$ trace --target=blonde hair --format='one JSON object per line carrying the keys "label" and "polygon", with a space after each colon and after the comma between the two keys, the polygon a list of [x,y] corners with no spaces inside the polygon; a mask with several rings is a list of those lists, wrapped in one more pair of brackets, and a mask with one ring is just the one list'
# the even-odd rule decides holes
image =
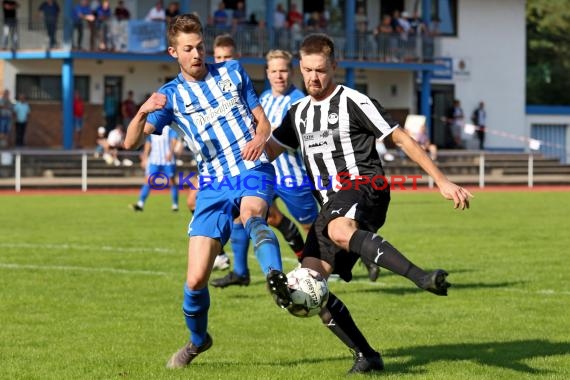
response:
{"label": "blonde hair", "polygon": [[283,59],[287,62],[287,66],[291,69],[292,69],[292,59],[293,57],[291,53],[285,50],[278,49],[274,49],[269,51],[266,55],[266,66],[269,61],[273,59]]}
{"label": "blonde hair", "polygon": [[227,33],[225,34],[217,35],[214,40],[213,46],[214,48],[221,47],[231,47],[235,49],[236,46],[234,38],[229,34]]}

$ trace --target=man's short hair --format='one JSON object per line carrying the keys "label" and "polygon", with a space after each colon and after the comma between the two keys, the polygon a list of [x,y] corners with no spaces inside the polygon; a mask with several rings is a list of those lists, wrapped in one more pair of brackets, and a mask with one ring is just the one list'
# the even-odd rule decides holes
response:
{"label": "man's short hair", "polygon": [[292,57],[293,57],[291,53],[285,50],[278,49],[274,49],[269,51],[266,55],[266,67],[267,69],[267,64],[270,60],[275,59],[283,59],[287,61],[287,65],[291,70],[292,68]]}
{"label": "man's short hair", "polygon": [[301,56],[305,55],[314,54],[322,54],[328,57],[331,62],[335,61],[334,41],[327,35],[322,33],[315,33],[309,35],[304,39],[302,43],[299,51]]}
{"label": "man's short hair", "polygon": [[168,40],[169,46],[174,46],[176,42],[176,37],[179,33],[183,33],[187,34],[192,33],[203,35],[203,28],[199,17],[194,14],[183,14],[178,16],[177,16],[172,20],[168,26]]}
{"label": "man's short hair", "polygon": [[235,49],[236,46],[234,38],[229,34],[225,34],[217,35],[214,40],[213,46],[214,48],[221,47],[231,47]]}

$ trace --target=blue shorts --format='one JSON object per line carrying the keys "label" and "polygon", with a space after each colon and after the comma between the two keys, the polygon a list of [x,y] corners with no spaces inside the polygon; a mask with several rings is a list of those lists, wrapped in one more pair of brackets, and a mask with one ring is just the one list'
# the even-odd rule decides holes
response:
{"label": "blue shorts", "polygon": [[276,196],[282,199],[291,215],[301,224],[311,224],[316,220],[319,211],[318,208],[317,203],[313,195],[310,187],[301,187],[289,188],[285,186],[277,186],[275,193]]}
{"label": "blue shorts", "polygon": [[80,131],[82,129],[83,125],[83,118],[78,117],[74,117],[74,127],[75,131]]}
{"label": "blue shorts", "polygon": [[240,210],[241,198],[247,196],[255,196],[263,199],[269,207],[273,201],[275,188],[274,184],[275,172],[272,164],[265,164],[234,177],[225,177],[221,182],[217,180],[208,181],[206,186],[201,186],[196,198],[196,208],[188,229],[188,236],[204,236],[219,240],[222,246],[226,244],[230,236],[234,219],[239,215]]}
{"label": "blue shorts", "polygon": [[147,164],[146,172],[146,176],[148,176],[152,174],[160,172],[165,174],[166,175],[170,178],[174,177],[176,170],[176,166],[175,164],[163,165]]}
{"label": "blue shorts", "polygon": [[10,117],[0,117],[0,134],[8,134],[10,133],[12,121]]}

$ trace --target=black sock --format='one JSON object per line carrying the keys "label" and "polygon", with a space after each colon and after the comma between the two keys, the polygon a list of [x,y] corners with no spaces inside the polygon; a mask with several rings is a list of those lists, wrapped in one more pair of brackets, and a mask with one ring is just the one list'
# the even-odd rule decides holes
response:
{"label": "black sock", "polygon": [[357,230],[350,239],[349,246],[350,251],[355,253],[362,257],[364,260],[372,262],[395,273],[399,274],[411,280],[418,286],[422,284],[422,279],[427,273],[420,268],[416,266],[394,247],[388,242],[381,237],[371,232],[361,230]]}
{"label": "black sock", "polygon": [[295,253],[302,252],[304,247],[304,243],[303,238],[296,224],[289,219],[285,216],[283,216],[282,220],[277,227],[291,248]]}
{"label": "black sock", "polygon": [[349,311],[342,301],[336,297],[333,293],[329,293],[329,298],[326,305],[322,310],[320,314],[321,319],[325,326],[334,334],[350,349],[354,351],[361,352],[366,356],[370,356],[376,352],[369,344],[354,322]]}

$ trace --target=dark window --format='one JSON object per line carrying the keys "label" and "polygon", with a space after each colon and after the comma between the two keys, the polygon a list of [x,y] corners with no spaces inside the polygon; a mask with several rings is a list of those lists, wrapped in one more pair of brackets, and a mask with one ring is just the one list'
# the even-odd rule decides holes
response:
{"label": "dark window", "polygon": [[[34,75],[18,74],[16,77],[16,94],[24,93],[30,101],[62,101],[62,83],[61,76],[57,75]],[[89,101],[89,76],[74,76],[75,89],[78,90],[81,96],[86,102]]]}
{"label": "dark window", "polygon": [[439,23],[438,27],[440,35],[449,36],[457,36],[457,0],[432,0],[432,18],[431,22],[437,22]]}

